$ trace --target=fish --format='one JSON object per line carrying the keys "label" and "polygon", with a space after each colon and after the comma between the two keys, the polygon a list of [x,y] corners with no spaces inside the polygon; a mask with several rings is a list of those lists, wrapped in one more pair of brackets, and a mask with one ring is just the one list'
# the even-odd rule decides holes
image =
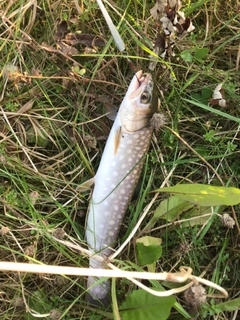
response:
{"label": "fish", "polygon": [[[139,179],[144,163],[144,159],[149,148],[153,131],[152,119],[158,110],[159,102],[157,89],[151,74],[144,74],[140,69],[134,76],[122,101],[105,146],[99,166],[95,176],[92,181],[95,184],[90,202],[86,226],[86,239],[91,252],[105,258],[111,255],[116,244],[121,225]],[[87,294],[86,298],[89,304],[96,306],[109,306],[111,301],[110,288],[110,281],[100,278],[89,277],[87,284]],[[104,263],[98,261],[91,256],[89,262],[90,268],[105,268]]]}

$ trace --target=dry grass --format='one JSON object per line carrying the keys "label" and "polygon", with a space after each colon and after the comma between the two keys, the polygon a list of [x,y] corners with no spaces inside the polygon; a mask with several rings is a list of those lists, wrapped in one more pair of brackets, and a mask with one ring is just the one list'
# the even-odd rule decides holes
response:
{"label": "dry grass", "polygon": [[[52,235],[60,239],[66,239],[66,234],[84,246],[84,224],[89,198],[89,193],[78,194],[75,187],[92,177],[98,166],[103,148],[112,123],[103,116],[109,106],[120,104],[133,73],[125,56],[118,53],[96,3],[92,1],[79,1],[80,10],[75,1],[0,1],[1,14],[0,35],[1,67],[2,71],[0,113],[0,192],[0,261],[37,262],[45,264],[86,267],[88,263],[87,258],[54,240]],[[239,123],[229,119],[228,114],[239,118],[240,94],[239,62],[240,58],[239,36],[240,29],[239,16],[240,5],[235,1],[212,1],[189,2],[184,5],[186,15],[191,17],[196,28],[192,34],[176,43],[176,55],[158,63],[154,73],[159,90],[163,91],[162,108],[173,131],[164,128],[154,139],[145,170],[145,177],[138,200],[132,202],[122,235],[129,234],[143,209],[152,200],[152,194],[145,194],[144,189],[149,182],[150,190],[158,188],[169,173],[167,181],[169,185],[186,182],[221,184],[240,187]],[[167,226],[164,220],[147,232],[142,225],[131,245],[143,232],[163,239],[163,255],[157,269],[166,271],[177,270],[180,265],[191,265],[196,275],[207,270],[207,278],[226,288],[231,300],[239,296],[239,231],[237,227],[230,230],[223,227],[218,219],[212,217],[203,225],[188,226],[182,224]],[[50,319],[113,319],[113,314],[90,308],[84,303],[85,279],[68,276],[28,274],[9,272],[0,272],[0,319],[35,319],[27,311],[31,308],[42,314],[50,314]],[[149,17],[154,1],[112,1],[113,8],[108,7],[115,24],[125,15],[120,30],[135,68],[148,71],[149,55],[144,46],[151,50],[159,24]],[[74,32],[81,30],[83,34],[92,34],[105,38],[105,45],[87,51],[79,44],[75,47],[60,47],[61,32],[65,32],[64,25],[56,35],[58,21],[68,20],[68,30]],[[227,107],[212,106],[225,113],[226,118],[205,110],[184,100],[189,99],[207,103],[205,93],[224,82]],[[204,59],[187,62],[179,56],[184,50],[193,55],[198,49],[207,47],[210,51]],[[119,304],[134,287],[125,280],[117,282]],[[135,260],[132,246],[117,257],[129,262]],[[208,314],[207,319],[233,319],[235,313],[223,312],[217,315]],[[220,209],[234,217],[236,222],[240,220],[239,207]],[[152,214],[163,198],[160,194],[148,214]],[[181,315],[172,312],[171,319],[181,319]],[[186,302],[181,302],[187,310]]]}

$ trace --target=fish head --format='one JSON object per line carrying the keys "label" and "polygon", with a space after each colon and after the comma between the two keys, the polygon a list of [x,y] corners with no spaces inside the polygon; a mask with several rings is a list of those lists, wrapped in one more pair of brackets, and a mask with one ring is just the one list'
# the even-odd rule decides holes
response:
{"label": "fish head", "polygon": [[125,131],[130,132],[134,132],[140,130],[145,127],[149,125],[151,119],[154,113],[158,111],[159,100],[158,99],[158,92],[155,84],[150,73],[145,74],[144,75],[142,71],[138,71],[134,76],[130,84],[119,110],[120,114],[121,121],[122,127]]}

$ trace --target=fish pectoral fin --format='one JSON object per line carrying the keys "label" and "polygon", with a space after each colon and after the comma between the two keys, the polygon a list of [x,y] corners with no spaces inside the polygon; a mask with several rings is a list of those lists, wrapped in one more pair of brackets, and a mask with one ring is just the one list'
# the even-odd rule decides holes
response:
{"label": "fish pectoral fin", "polygon": [[113,121],[115,120],[119,109],[118,107],[112,105],[106,104],[105,107],[106,114],[107,118]]}
{"label": "fish pectoral fin", "polygon": [[120,143],[122,131],[122,127],[120,127],[116,130],[114,140],[114,155],[117,153]]}
{"label": "fish pectoral fin", "polygon": [[84,182],[76,188],[76,191],[80,193],[82,193],[88,190],[93,185],[95,180],[94,177]]}

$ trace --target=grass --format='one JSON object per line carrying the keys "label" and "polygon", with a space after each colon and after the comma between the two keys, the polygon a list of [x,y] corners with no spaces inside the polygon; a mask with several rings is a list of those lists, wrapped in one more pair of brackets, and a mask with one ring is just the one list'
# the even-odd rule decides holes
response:
{"label": "grass", "polygon": [[[1,83],[0,154],[0,216],[0,260],[68,266],[88,267],[86,256],[56,240],[71,241],[84,247],[84,225],[89,199],[89,193],[78,194],[75,188],[93,176],[97,169],[111,124],[104,116],[104,104],[119,105],[133,74],[125,55],[118,52],[96,3],[90,0],[80,1],[84,13],[80,15],[73,1],[14,1],[1,1],[1,31],[0,42],[2,79]],[[195,29],[190,35],[176,42],[175,55],[159,61],[154,71],[157,86],[162,93],[162,111],[167,119],[167,126],[154,137],[144,170],[142,185],[137,199],[132,202],[119,238],[130,233],[143,210],[152,201],[153,193],[145,192],[159,188],[164,180],[168,186],[184,182],[222,184],[239,188],[240,177],[239,164],[239,107],[240,103],[239,42],[240,36],[239,7],[236,1],[190,1],[183,2],[183,11],[192,19]],[[155,210],[166,197],[160,193],[149,210],[148,215],[129,244],[117,257],[122,269],[142,270],[137,262],[136,240],[145,235],[162,239],[162,257],[155,265],[157,271],[177,271],[182,264],[192,267],[196,276],[205,273],[204,277],[224,287],[229,292],[229,302],[239,297],[239,231],[236,224],[232,230],[224,227],[216,214],[207,219],[204,224],[197,223],[191,226],[179,219],[172,224],[160,219],[149,229],[144,229]],[[86,305],[84,298],[86,282],[83,277],[27,273],[1,272],[0,303],[0,319],[34,319],[29,308],[49,319],[116,319],[122,303],[136,287],[126,279],[116,281],[116,299],[114,295],[114,312],[95,309]],[[119,26],[128,54],[136,68],[148,71],[149,57],[159,24],[150,18],[150,10],[154,5],[154,1],[132,1],[112,1],[108,9],[115,24]],[[106,39],[105,46],[85,54],[83,46],[77,45],[78,54],[71,55],[72,46],[63,52],[58,48],[55,34],[58,20],[68,20],[68,31],[99,35]],[[208,298],[198,311],[181,295],[176,295],[177,302],[168,319],[187,319],[186,311],[200,319],[237,319],[239,312],[224,308],[219,311],[215,306],[224,300]],[[215,105],[210,108],[206,106],[214,89],[219,83],[223,83],[228,104],[224,109]],[[215,213],[227,213],[239,221],[239,206],[212,208]],[[152,286],[159,286],[158,282],[152,280]],[[206,287],[207,293],[211,294],[212,290]],[[203,55],[202,47],[208,49]],[[165,282],[165,288],[171,286]],[[139,317],[133,314],[132,319]]]}

